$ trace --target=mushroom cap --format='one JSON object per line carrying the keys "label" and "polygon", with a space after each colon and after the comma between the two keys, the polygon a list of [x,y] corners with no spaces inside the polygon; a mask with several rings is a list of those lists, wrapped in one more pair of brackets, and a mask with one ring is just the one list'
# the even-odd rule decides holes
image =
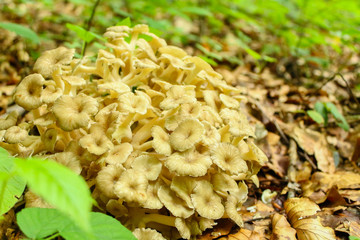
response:
{"label": "mushroom cap", "polygon": [[11,126],[13,127],[8,128],[5,133],[4,136],[4,140],[8,143],[12,144],[19,143],[23,141],[27,138],[28,134],[28,132],[27,131],[23,129],[18,126]]}
{"label": "mushroom cap", "polygon": [[71,131],[78,128],[87,127],[90,121],[90,117],[95,115],[98,110],[98,102],[93,98],[82,93],[79,94],[79,95],[72,97],[68,95],[64,95],[57,99],[54,103],[52,110],[59,126],[65,131]]}
{"label": "mushroom cap", "polygon": [[190,208],[193,208],[193,204],[192,204],[190,196],[195,186],[196,180],[197,182],[196,178],[191,177],[187,176],[174,176],[170,185],[171,190],[173,190],[176,194],[178,196],[183,199]]}
{"label": "mushroom cap", "polygon": [[112,198],[116,198],[117,196],[115,193],[115,185],[118,181],[122,173],[125,169],[123,166],[119,165],[111,165],[111,164],[102,168],[99,172],[96,178],[96,185],[99,190],[107,197]]}
{"label": "mushroom cap", "polygon": [[41,135],[41,139],[47,151],[53,152],[54,150],[57,139],[57,134],[58,136],[57,130],[53,128],[49,128]]}
{"label": "mushroom cap", "polygon": [[242,159],[241,154],[238,148],[231,144],[229,143],[223,142],[216,145],[215,145],[213,149],[211,149],[211,157],[213,161],[218,167],[224,171],[230,172],[232,174],[237,174],[247,172],[248,168],[246,162]]}
{"label": "mushroom cap", "polygon": [[157,125],[156,125],[152,127],[151,132],[151,136],[153,137],[152,146],[157,153],[167,156],[171,155],[172,149],[171,151],[171,147],[169,143],[169,136],[163,128]]}
{"label": "mushroom cap", "polygon": [[187,53],[182,49],[178,47],[174,46],[164,46],[159,48],[158,51],[161,54],[168,54],[181,59],[186,56],[187,56]]}
{"label": "mushroom cap", "polygon": [[80,174],[82,170],[82,167],[81,167],[79,158],[72,152],[60,152],[51,156],[55,161],[67,167],[74,172],[78,174]]}
{"label": "mushroom cap", "polygon": [[113,199],[111,199],[107,202],[106,206],[106,210],[116,218],[121,217],[128,213],[128,212],[127,208],[123,205],[122,205],[121,201]]}
{"label": "mushroom cap", "polygon": [[109,163],[110,164],[118,165],[124,163],[133,151],[133,146],[129,143],[121,143],[123,144],[115,145],[113,149],[110,150],[108,155],[105,158],[105,162]]}
{"label": "mushroom cap", "polygon": [[52,103],[63,94],[63,93],[62,89],[57,87],[55,82],[51,80],[47,80],[49,81],[45,81],[44,85],[47,86],[43,90],[41,94],[41,101],[48,104]]}
{"label": "mushroom cap", "polygon": [[161,181],[157,181],[155,182],[149,182],[149,184],[147,190],[147,198],[145,202],[141,205],[145,208],[152,209],[160,209],[164,206],[163,205],[159,198],[157,194],[158,190],[163,183]]}
{"label": "mushroom cap", "polygon": [[132,169],[128,169],[122,173],[118,181],[116,182],[115,187],[115,193],[119,198],[124,200],[127,202],[133,202],[142,204],[146,201],[147,197],[146,193],[147,191],[148,184],[148,180],[143,172]]}
{"label": "mushroom cap", "polygon": [[170,87],[170,88],[166,93],[166,97],[160,104],[160,108],[166,110],[172,109],[177,107],[181,104],[188,103],[193,103],[197,101],[196,97],[195,96],[195,86],[191,85],[174,85]]}
{"label": "mushroom cap", "polygon": [[162,235],[162,234],[153,229],[149,228],[136,228],[133,232],[133,233],[138,240],[166,240]]}
{"label": "mushroom cap", "polygon": [[191,199],[196,210],[199,214],[201,216],[210,219],[218,219],[222,217],[225,211],[224,206],[223,206],[221,197],[216,194],[213,190],[213,187],[210,182],[203,180],[198,182],[193,190],[193,194],[191,194]]}
{"label": "mushroom cap", "polygon": [[201,140],[205,130],[203,125],[201,124],[199,120],[195,119],[185,119],[185,120],[181,122],[175,130],[171,133],[170,138],[170,143],[173,148],[179,151],[184,151],[191,148],[192,147]]}
{"label": "mushroom cap", "polygon": [[42,105],[41,96],[43,89],[43,85],[45,81],[41,74],[31,74],[23,79],[17,87],[16,87],[14,95],[14,99],[16,103],[22,107],[27,110],[31,110],[39,107]]}
{"label": "mushroom cap", "polygon": [[188,176],[197,177],[205,175],[207,171],[212,164],[212,160],[211,160],[210,156],[205,155],[200,153],[193,149],[191,149],[181,153],[177,152],[171,155],[164,160],[164,165],[172,172],[178,175],[183,176]]}
{"label": "mushroom cap", "polygon": [[237,206],[238,202],[237,198],[231,195],[230,194],[227,198],[225,205],[225,209],[226,213],[232,221],[233,220],[239,227],[243,227],[244,223],[242,219],[241,215],[237,210]]}
{"label": "mushroom cap", "polygon": [[141,114],[145,114],[150,104],[148,100],[145,97],[136,95],[131,92],[130,92],[120,95],[119,99],[121,111],[129,113],[133,113],[135,112]]}
{"label": "mushroom cap", "polygon": [[19,115],[18,111],[12,111],[7,115],[5,119],[0,119],[0,130],[5,130],[15,125],[16,125],[17,120]]}
{"label": "mushroom cap", "polygon": [[136,157],[131,164],[132,168],[138,171],[142,171],[145,175],[149,181],[153,181],[157,179],[162,169],[162,164],[155,156],[147,155],[141,155],[137,157]]}
{"label": "mushroom cap", "polygon": [[96,125],[93,125],[90,129],[90,134],[88,134],[80,138],[79,142],[80,146],[86,149],[91,153],[97,155],[101,155],[107,152],[113,148],[113,144],[109,139],[104,133],[100,127]]}
{"label": "mushroom cap", "polygon": [[53,71],[63,64],[69,64],[73,57],[75,52],[75,49],[68,49],[64,47],[61,46],[61,47],[43,52],[41,56],[37,59],[34,65],[34,71],[41,74],[42,75],[46,78],[52,77],[51,76],[53,72]]}
{"label": "mushroom cap", "polygon": [[28,208],[34,207],[35,208],[53,208],[52,206],[45,201],[40,197],[31,191],[30,190],[25,193],[25,207]]}
{"label": "mushroom cap", "polygon": [[225,106],[229,108],[237,109],[241,106],[240,105],[239,101],[232,97],[222,93],[219,96],[219,97],[221,101]]}
{"label": "mushroom cap", "polygon": [[194,212],[194,210],[188,207],[184,200],[178,197],[168,186],[164,185],[159,188],[158,192],[158,196],[160,200],[164,205],[174,216],[178,217],[187,218],[191,216]]}
{"label": "mushroom cap", "polygon": [[238,190],[238,186],[235,180],[229,175],[225,173],[221,172],[214,174],[211,179],[211,182],[214,188],[214,191],[218,193],[220,195],[224,197],[228,196],[228,192],[234,192]]}
{"label": "mushroom cap", "polygon": [[175,221],[175,226],[179,232],[181,237],[184,239],[190,239],[191,235],[191,233],[190,229],[187,225],[185,219],[181,218],[176,218]]}

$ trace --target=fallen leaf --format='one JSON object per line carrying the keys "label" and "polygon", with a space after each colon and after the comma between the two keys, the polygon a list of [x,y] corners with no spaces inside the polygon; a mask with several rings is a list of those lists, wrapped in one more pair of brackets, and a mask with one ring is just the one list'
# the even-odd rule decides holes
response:
{"label": "fallen leaf", "polygon": [[258,240],[262,239],[260,234],[258,233],[257,232],[242,228],[237,233],[231,234],[229,236],[218,239],[220,240]]}
{"label": "fallen leaf", "polygon": [[360,224],[355,222],[351,222],[350,225],[349,229],[350,231],[350,235],[358,237],[360,237]]}
{"label": "fallen leaf", "polygon": [[320,210],[319,206],[308,198],[290,198],[284,203],[285,211],[290,221],[292,227],[296,229],[297,235],[299,240],[319,239],[330,240],[336,239],[335,234],[333,229],[328,227],[324,227],[320,222],[320,218],[314,215]]}
{"label": "fallen leaf", "polygon": [[360,201],[360,192],[356,189],[360,188],[360,175],[356,173],[352,172],[344,171],[338,171],[333,174],[329,174],[320,172],[313,173],[311,180],[304,183],[301,187],[303,191],[303,196],[308,197],[317,203],[321,203],[325,201],[327,197],[327,193],[333,186],[337,186],[339,192],[342,197],[349,199],[353,201]]}
{"label": "fallen leaf", "polygon": [[335,172],[335,165],[333,155],[331,151],[324,135],[318,132],[308,129],[303,129],[297,126],[293,128],[293,131],[290,131],[289,134],[298,144],[304,151],[310,155],[314,155],[317,161],[317,167],[322,171],[327,173],[331,173]]}
{"label": "fallen leaf", "polygon": [[276,214],[272,215],[272,230],[273,228],[272,234],[270,240],[296,240],[296,230],[293,228],[291,226],[288,221],[287,221],[285,216],[281,215],[282,214],[274,213]]}
{"label": "fallen leaf", "polygon": [[336,239],[336,237],[333,229],[331,228],[322,226],[319,216],[315,218],[309,218],[301,219],[292,224],[292,225],[296,230],[298,238],[300,240],[318,239],[325,240],[332,240]]}

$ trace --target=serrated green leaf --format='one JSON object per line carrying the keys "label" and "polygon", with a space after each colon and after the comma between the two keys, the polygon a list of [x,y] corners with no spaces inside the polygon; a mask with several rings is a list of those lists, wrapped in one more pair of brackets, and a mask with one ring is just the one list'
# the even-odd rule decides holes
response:
{"label": "serrated green leaf", "polygon": [[27,27],[23,26],[19,24],[7,22],[0,22],[0,27],[10,31],[14,32],[18,35],[25,38],[26,39],[37,44],[41,43],[40,42],[40,39],[36,33],[34,31]]}
{"label": "serrated green leaf", "polygon": [[0,149],[0,189],[0,215],[4,214],[11,209],[18,200],[22,194],[25,188],[26,184],[24,180],[19,176],[12,174],[14,169],[14,164],[13,157],[11,157],[5,149],[1,148]]}
{"label": "serrated green leaf", "polygon": [[342,128],[346,131],[347,131],[351,128],[350,127],[347,122],[343,115],[341,114],[333,103],[329,102],[328,101],[325,105],[328,111],[329,112],[334,116],[337,121],[341,121],[336,123],[338,124],[337,125]]}
{"label": "serrated green leaf", "polygon": [[92,203],[92,199],[90,195],[90,192],[86,183],[82,178],[67,168],[53,161],[31,158],[27,159],[15,159],[15,165],[16,163],[18,173],[26,180],[31,190],[55,207],[71,218],[83,229],[88,230],[89,228],[89,214]]}
{"label": "serrated green leaf", "polygon": [[43,208],[26,208],[19,212],[16,216],[17,222],[22,232],[28,237],[32,239],[44,238],[58,232],[59,230],[64,229],[67,225],[72,224],[62,213],[55,209]]}
{"label": "serrated green leaf", "polygon": [[126,26],[131,27],[131,21],[130,17],[128,17],[124,19],[116,24],[118,26]]}
{"label": "serrated green leaf", "polygon": [[316,111],[312,110],[308,110],[307,113],[310,117],[312,119],[319,124],[323,124],[324,123],[324,119],[321,114]]}

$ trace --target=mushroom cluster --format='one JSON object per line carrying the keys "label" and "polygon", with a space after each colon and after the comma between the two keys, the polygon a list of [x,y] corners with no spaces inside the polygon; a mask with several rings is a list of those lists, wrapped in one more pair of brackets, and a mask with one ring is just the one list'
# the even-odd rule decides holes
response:
{"label": "mushroom cluster", "polygon": [[147,25],[137,25],[132,28],[125,26],[115,26],[108,28],[104,36],[107,40],[106,49],[99,50],[95,61],[89,58],[73,59],[74,50],[62,47],[47,51],[39,57],[34,67],[35,73],[24,78],[17,87],[14,94],[14,101],[30,113],[22,120],[15,111],[0,120],[0,145],[13,154],[25,157],[34,155],[54,160],[68,167],[85,178],[100,206],[134,232],[139,239],[160,239],[160,233],[169,240],[178,237],[190,239],[215,225],[218,218],[230,218],[241,227],[243,223],[238,211],[248,194],[246,181],[250,180],[258,185],[257,172],[268,159],[253,142],[254,132],[241,108],[244,99],[238,88],[228,85],[212,67],[199,57],[190,56],[180,48],[167,45],[164,40],[151,33]]}

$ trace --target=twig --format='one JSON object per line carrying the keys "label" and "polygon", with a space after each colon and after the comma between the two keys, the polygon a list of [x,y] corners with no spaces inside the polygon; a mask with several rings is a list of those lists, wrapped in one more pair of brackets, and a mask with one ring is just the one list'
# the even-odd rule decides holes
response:
{"label": "twig", "polygon": [[[96,1],[92,9],[91,15],[88,21],[87,22],[86,31],[89,31],[91,27],[92,23],[92,21],[94,17],[96,10],[96,9],[100,2],[100,0],[96,0]],[[87,46],[87,42],[85,40],[82,48],[81,57],[82,58],[84,57]]]}
{"label": "twig", "polygon": [[359,102],[353,93],[349,85],[347,80],[345,79],[341,73],[338,72],[336,73],[325,81],[315,92],[316,93],[318,93],[322,87],[323,88],[329,82],[334,80],[336,76],[340,76],[343,81],[345,82],[346,86],[346,88],[351,99],[352,98],[354,100],[360,110],[360,104]]}

